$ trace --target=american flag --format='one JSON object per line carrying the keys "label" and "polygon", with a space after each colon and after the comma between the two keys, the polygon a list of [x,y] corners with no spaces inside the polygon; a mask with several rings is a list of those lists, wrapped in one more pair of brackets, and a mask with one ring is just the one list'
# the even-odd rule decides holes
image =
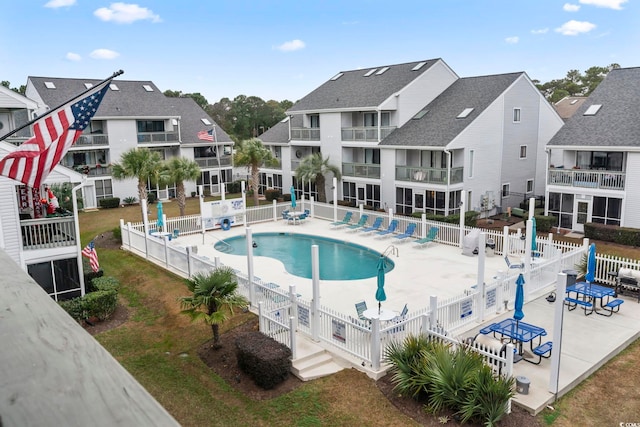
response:
{"label": "american flag", "polygon": [[41,184],[83,132],[96,112],[107,90],[110,79],[95,87],[94,89],[82,98],[77,97],[36,122],[33,126],[34,136],[20,145],[17,149],[0,160],[0,174],[21,182],[32,188],[39,188]]}
{"label": "american flag", "polygon": [[94,241],[91,241],[81,252],[83,256],[89,258],[89,262],[92,270],[96,273],[99,269],[99,265],[97,253],[95,249]]}
{"label": "american flag", "polygon": [[197,135],[198,139],[208,141],[214,141],[214,131],[212,128],[211,130],[205,131],[199,131]]}

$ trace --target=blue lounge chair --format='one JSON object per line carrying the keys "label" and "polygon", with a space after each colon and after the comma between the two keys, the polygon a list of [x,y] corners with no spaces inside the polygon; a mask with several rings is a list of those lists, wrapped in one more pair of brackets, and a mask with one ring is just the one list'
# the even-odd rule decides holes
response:
{"label": "blue lounge chair", "polygon": [[507,265],[509,269],[524,269],[524,263],[511,263],[507,255],[505,255],[504,258]]}
{"label": "blue lounge chair", "polygon": [[409,223],[404,233],[401,234],[397,236],[395,236],[396,239],[403,240],[407,239],[413,235],[416,229],[416,224],[414,223]]}
{"label": "blue lounge chair", "polygon": [[366,226],[366,224],[368,220],[368,216],[367,214],[363,214],[360,218],[358,222],[359,223],[349,225],[345,228],[349,231],[353,231]]}
{"label": "blue lounge chair", "polygon": [[339,227],[349,225],[353,214],[351,211],[348,211],[345,215],[342,221],[333,222],[329,225],[331,225],[335,227]]}
{"label": "blue lounge chair", "polygon": [[381,227],[383,222],[383,218],[381,217],[377,217],[373,224],[371,226],[362,228],[359,230],[364,233],[368,233],[376,231],[379,231],[380,227]]}
{"label": "blue lounge chair", "polygon": [[416,244],[421,247],[425,246],[429,243],[434,241],[440,228],[433,226],[429,229],[429,231],[426,237],[419,239],[415,241]]}
{"label": "blue lounge chair", "polygon": [[362,300],[362,301],[356,303],[355,306],[358,316],[359,319],[364,321],[368,321],[370,319],[367,319],[364,315],[364,310],[365,312],[367,310],[367,306],[366,301]]}
{"label": "blue lounge chair", "polygon": [[390,223],[387,229],[382,231],[377,232],[376,235],[382,237],[387,236],[395,232],[396,229],[399,223],[398,220],[393,219]]}

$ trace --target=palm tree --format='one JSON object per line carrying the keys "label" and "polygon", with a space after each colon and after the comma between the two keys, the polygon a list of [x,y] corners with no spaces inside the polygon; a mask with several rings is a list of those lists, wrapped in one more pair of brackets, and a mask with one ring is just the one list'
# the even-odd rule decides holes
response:
{"label": "palm tree", "polygon": [[296,170],[296,176],[301,180],[305,181],[315,182],[318,194],[318,202],[327,202],[325,185],[326,181],[325,174],[332,173],[339,181],[341,178],[340,168],[333,165],[329,164],[329,157],[323,159],[322,154],[318,152],[310,155],[304,158]]}
{"label": "palm tree", "polygon": [[181,217],[185,215],[186,197],[184,185],[184,181],[193,181],[197,180],[201,172],[198,164],[194,161],[180,157],[176,157],[171,159],[165,163],[166,172],[170,182],[175,182],[176,186],[176,196]]}
{"label": "palm tree", "polygon": [[114,163],[112,170],[112,175],[116,180],[137,179],[138,196],[141,203],[147,199],[147,181],[152,180],[156,185],[162,176],[160,172],[162,169],[160,157],[158,153],[145,148],[134,148],[123,153],[120,158],[120,163]]}
{"label": "palm tree", "polygon": [[183,313],[189,315],[192,320],[202,320],[212,328],[214,347],[219,347],[220,335],[218,326],[228,319],[227,310],[222,310],[225,306],[232,315],[233,309],[247,306],[247,300],[237,292],[238,283],[233,268],[226,266],[221,266],[207,273],[198,273],[191,279],[187,280],[187,286],[192,295],[179,298]]}
{"label": "palm tree", "polygon": [[259,204],[258,199],[259,170],[261,166],[274,167],[279,165],[278,159],[274,157],[272,153],[268,148],[264,146],[261,140],[257,138],[253,138],[243,141],[239,146],[234,156],[234,164],[237,166],[246,166],[250,173],[251,177],[250,183],[250,188],[253,192],[254,202],[255,207]]}

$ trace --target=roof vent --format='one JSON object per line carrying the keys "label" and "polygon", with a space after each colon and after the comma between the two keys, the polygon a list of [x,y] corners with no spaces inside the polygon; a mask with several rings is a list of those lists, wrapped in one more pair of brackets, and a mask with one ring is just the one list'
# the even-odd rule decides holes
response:
{"label": "roof vent", "polygon": [[88,89],[92,88],[93,86],[93,84],[88,82],[84,83],[85,88]]}
{"label": "roof vent", "polygon": [[329,80],[334,81],[340,78],[343,74],[344,73],[339,73],[337,74]]}
{"label": "roof vent", "polygon": [[385,67],[376,72],[376,75],[380,75],[387,71],[390,67],[386,66],[388,67]]}
{"label": "roof vent", "polygon": [[475,108],[466,108],[456,117],[459,119],[465,118],[469,116],[474,109]]}
{"label": "roof vent", "polygon": [[601,104],[594,104],[590,106],[589,106],[583,115],[586,116],[595,116],[602,106]]}
{"label": "roof vent", "polygon": [[427,62],[421,62],[417,64],[412,68],[411,72],[412,71],[416,71],[422,68],[426,63]]}
{"label": "roof vent", "polygon": [[370,70],[362,76],[366,77],[371,76],[377,69],[375,68]]}

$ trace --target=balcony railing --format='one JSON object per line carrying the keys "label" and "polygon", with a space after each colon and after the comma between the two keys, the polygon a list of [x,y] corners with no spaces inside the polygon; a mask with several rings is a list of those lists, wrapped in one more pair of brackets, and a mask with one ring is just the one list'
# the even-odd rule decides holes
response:
{"label": "balcony railing", "polygon": [[[352,127],[350,128],[342,128],[341,135],[343,141],[371,141],[378,142],[378,127]],[[397,127],[381,127],[380,130],[381,140],[387,137]]]}
{"label": "balcony railing", "polygon": [[291,128],[291,140],[315,141],[320,141],[320,128]]}
{"label": "balcony railing", "polygon": [[23,249],[27,250],[74,246],[76,245],[76,239],[74,221],[74,216],[67,216],[63,217],[58,217],[24,220],[20,221],[23,244]]}
{"label": "balcony railing", "polygon": [[20,145],[29,139],[28,137],[20,137],[13,136],[6,138],[4,141],[13,145],[18,146]]}
{"label": "balcony railing", "polygon": [[345,176],[357,177],[372,178],[380,178],[380,164],[350,163],[342,163],[342,174]]}
{"label": "balcony railing", "polygon": [[219,158],[212,157],[200,158],[195,158],[196,163],[202,168],[216,168],[219,166],[232,166],[232,156],[224,156]]}
{"label": "balcony railing", "polygon": [[[396,180],[405,181],[440,184],[447,184],[447,168],[424,168],[416,167],[396,166]],[[463,179],[463,168],[461,167],[451,169],[451,179],[450,184],[462,183]]]}
{"label": "balcony railing", "polygon": [[573,169],[549,169],[548,185],[555,185],[588,188],[593,188],[615,190],[625,190],[625,173],[618,171],[600,171]]}
{"label": "balcony railing", "polygon": [[74,146],[87,146],[104,145],[108,145],[109,141],[108,140],[108,136],[104,134],[90,134],[88,135],[81,135],[75,143]]}
{"label": "balcony railing", "polygon": [[153,132],[151,133],[138,133],[137,140],[138,138],[138,143],[156,143],[160,144],[170,142],[178,142],[178,133],[174,132]]}

